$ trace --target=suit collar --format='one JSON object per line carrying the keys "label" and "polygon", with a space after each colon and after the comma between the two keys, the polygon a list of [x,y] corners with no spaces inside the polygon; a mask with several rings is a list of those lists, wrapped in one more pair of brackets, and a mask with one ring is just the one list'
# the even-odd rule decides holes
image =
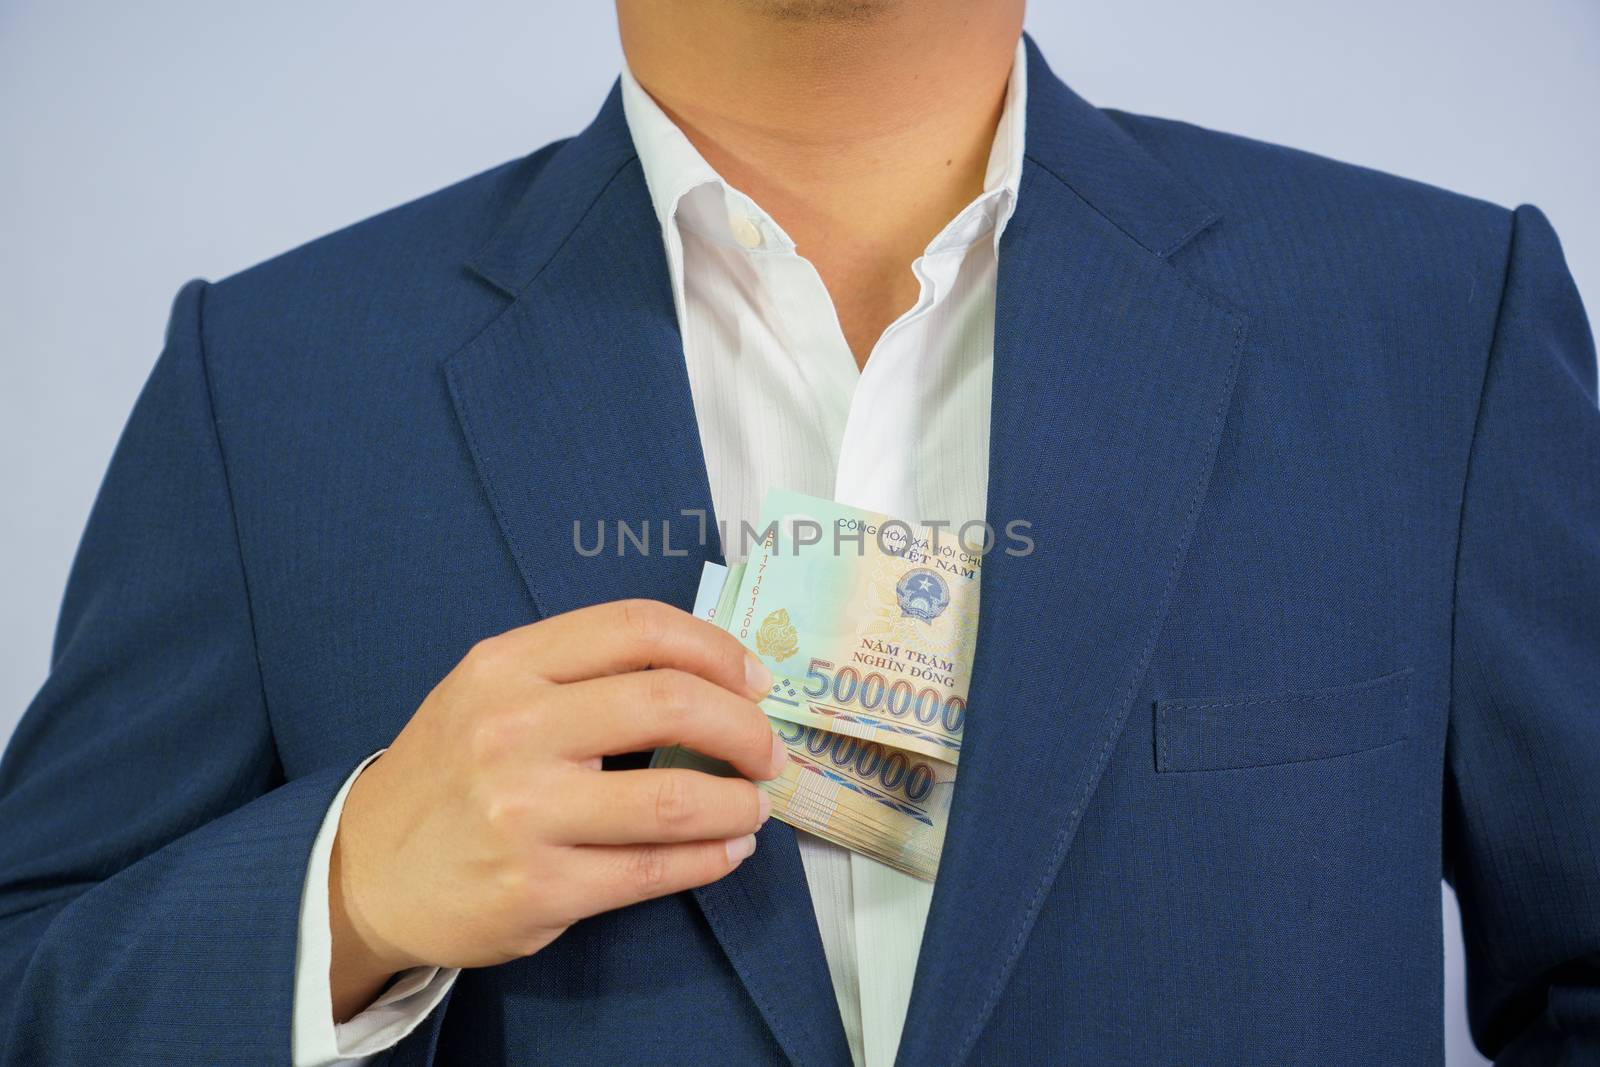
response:
{"label": "suit collar", "polygon": [[1027,160],[1067,186],[1082,201],[1151,254],[1166,258],[1220,218],[1219,213],[1194,189],[1148,151],[1108,113],[1089,104],[1052,73],[1031,37],[1024,37],[1028,53],[1029,99]]}
{"label": "suit collar", "polygon": [[[692,531],[711,514],[712,504],[660,237],[637,160],[621,153],[604,125],[558,151],[475,268],[515,296],[498,318],[444,364],[446,381],[463,438],[510,553],[538,610],[546,616],[616,599],[640,596],[690,608],[703,562],[720,557],[714,524],[702,544]],[[820,1066],[847,1061],[848,1052],[793,832],[775,819],[760,831],[758,852],[733,875],[693,893],[703,914],[787,1057],[794,1063]],[[579,553],[576,530],[590,546],[601,524],[615,533],[618,520],[646,528],[651,551],[622,554],[614,538],[598,556]],[[542,201],[566,216],[559,225],[535,210]],[[663,520],[671,521],[672,543],[663,543]]]}
{"label": "suit collar", "polygon": [[[1092,106],[1055,77],[1032,38],[1024,34],[1021,50],[1025,71],[1025,119],[1017,121],[1014,142],[1025,142],[1025,161],[1050,173],[1104,218],[1152,254],[1166,258],[1221,217],[1200,194],[1159,161],[1108,114]],[[492,235],[469,262],[470,268],[509,294],[519,293],[547,264],[608,185],[638,156],[625,112],[620,81],[613,87],[593,121],[578,136],[542,150],[518,164]]]}
{"label": "suit collar", "polygon": [[1035,549],[1024,557],[992,552],[984,562],[982,603],[960,771],[897,1063],[959,1063],[974,1052],[1046,902],[1059,872],[1129,722],[1139,723],[1135,702],[1206,494],[1242,351],[1245,323],[1096,210],[1049,171],[1028,167],[1017,214],[1002,245],[996,302],[988,519],[994,530],[1026,519]]}
{"label": "suit collar", "polygon": [[487,241],[468,262],[468,267],[509,295],[518,295],[542,272],[606,190],[637,157],[623,113],[619,87],[614,85],[594,120],[574,138],[545,147],[517,164],[507,192],[502,198],[501,216]]}
{"label": "suit collar", "polygon": [[[986,561],[977,659],[963,764],[900,1054],[904,1063],[959,1061],[976,1048],[1126,723],[1201,506],[1240,358],[1244,321],[1184,279],[1167,258],[1218,216],[1117,124],[1055,80],[1029,40],[1028,144],[1017,210],[1000,246],[988,512],[996,530],[1017,517],[1033,522],[1035,555]],[[630,595],[690,606],[702,560],[718,556],[718,545],[677,546],[681,554],[581,557],[573,548],[573,524],[710,513],[710,498],[658,224],[615,89],[584,133],[515,167],[500,224],[470,266],[515,300],[445,368],[464,439],[510,552],[542,614]],[[791,1062],[836,1063],[848,1057],[792,831],[775,821],[762,830],[759,852],[733,875],[694,893],[712,929]]]}
{"label": "suit collar", "polygon": [[897,1063],[981,1060],[980,1040],[1033,929],[1128,723],[1170,599],[1204,500],[1243,351],[1246,321],[1182,275],[1168,257],[1218,216],[1112,121],[1053,78],[1036,52],[1030,55],[1029,149],[1018,210],[1001,246],[996,301],[988,518],[995,530],[1018,518],[1031,522],[1032,555],[991,554],[985,561],[978,639],[960,773]]}

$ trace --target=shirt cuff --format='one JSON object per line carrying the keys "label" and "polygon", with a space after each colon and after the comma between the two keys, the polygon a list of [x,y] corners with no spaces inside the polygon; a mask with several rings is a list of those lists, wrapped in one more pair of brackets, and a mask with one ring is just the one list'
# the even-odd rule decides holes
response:
{"label": "shirt cuff", "polygon": [[333,1064],[360,1063],[402,1041],[442,1000],[460,972],[455,968],[419,967],[400,973],[370,1006],[343,1024],[334,1023],[331,996],[331,937],[328,891],[328,877],[332,849],[344,803],[354,781],[382,750],[363,761],[345,782],[331,804],[313,845],[301,899],[292,1028],[292,1067],[326,1067]]}

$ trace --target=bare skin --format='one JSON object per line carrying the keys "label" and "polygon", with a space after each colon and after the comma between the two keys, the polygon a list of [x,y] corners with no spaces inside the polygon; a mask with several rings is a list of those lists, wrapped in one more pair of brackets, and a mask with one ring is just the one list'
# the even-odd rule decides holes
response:
{"label": "bare skin", "polygon": [[[481,642],[428,696],[388,750],[356,779],[341,815],[329,872],[334,1018],[345,1021],[368,1005],[395,973],[415,966],[487,966],[537,953],[580,918],[718,880],[749,856],[769,806],[751,781],[667,769],[603,772],[601,756],[681,743],[733,764],[749,780],[778,775],[787,756],[754,702],[771,684],[765,669],[727,634],[664,604],[629,600],[571,612]],[[1020,0],[617,0],[619,28],[631,69],[721,174],[772,213],[820,272],[858,365],[864,365],[878,336],[917,296],[910,265],[935,234],[979,193],[1023,16]]]}
{"label": "bare skin", "polygon": [[751,780],[775,777],[788,756],[753,700],[767,692],[771,675],[731,636],[676,609],[653,601],[625,601],[570,612],[483,641],[433,690],[389,749],[356,779],[343,809],[329,875],[334,1018],[344,1020],[364,1008],[396,972],[421,965],[478,967],[534,954],[580,918],[714,881],[733,870],[755,848],[752,836],[769,814],[765,798],[751,782],[676,769],[602,772],[601,756],[681,743],[730,762]]}
{"label": "bare skin", "polygon": [[844,335],[859,366],[864,366],[881,332],[914,303],[919,288],[909,266],[944,225],[979,194],[1023,17],[1023,0],[616,0],[622,45],[632,72],[720,175],[771,213],[817,270],[832,297]]}

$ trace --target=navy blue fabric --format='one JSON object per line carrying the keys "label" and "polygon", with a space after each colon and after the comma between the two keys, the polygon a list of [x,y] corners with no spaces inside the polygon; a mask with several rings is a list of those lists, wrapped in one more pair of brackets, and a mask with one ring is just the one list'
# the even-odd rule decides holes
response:
{"label": "navy blue fabric", "polygon": [[[1437,1062],[1442,1056],[1439,877],[1452,880],[1463,906],[1475,1038],[1506,1064],[1600,1063],[1600,433],[1593,342],[1551,226],[1535,208],[1515,212],[1290,150],[1086,105],[1032,52],[1022,196],[1000,251],[989,519],[1031,521],[1032,556],[990,556],[963,766],[900,1058],[901,1063],[1290,1064]],[[391,740],[429,689],[476,640],[553,613],[624,595],[688,604],[711,543],[678,555],[578,556],[573,520],[666,518],[710,503],[658,229],[615,93],[583,134],[212,285],[195,282],[179,293],[166,346],[119,445],[72,571],[50,675],[0,765],[0,1063],[287,1063],[299,892],[312,839],[333,794],[358,760]],[[532,959],[464,974],[444,1008],[385,1058],[390,1064],[844,1063],[848,1056],[791,830],[771,822],[750,862],[715,886],[584,921]]]}

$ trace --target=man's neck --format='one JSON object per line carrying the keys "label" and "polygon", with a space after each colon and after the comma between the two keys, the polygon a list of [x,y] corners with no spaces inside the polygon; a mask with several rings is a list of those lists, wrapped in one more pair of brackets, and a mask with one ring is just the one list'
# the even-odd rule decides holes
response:
{"label": "man's neck", "polygon": [[944,225],[980,193],[1022,19],[1022,0],[693,0],[617,0],[621,40],[631,71],[713,167],[730,183],[750,195],[783,226],[819,273],[833,298],[847,342],[862,366],[884,328],[916,300],[917,284],[908,267]]}

